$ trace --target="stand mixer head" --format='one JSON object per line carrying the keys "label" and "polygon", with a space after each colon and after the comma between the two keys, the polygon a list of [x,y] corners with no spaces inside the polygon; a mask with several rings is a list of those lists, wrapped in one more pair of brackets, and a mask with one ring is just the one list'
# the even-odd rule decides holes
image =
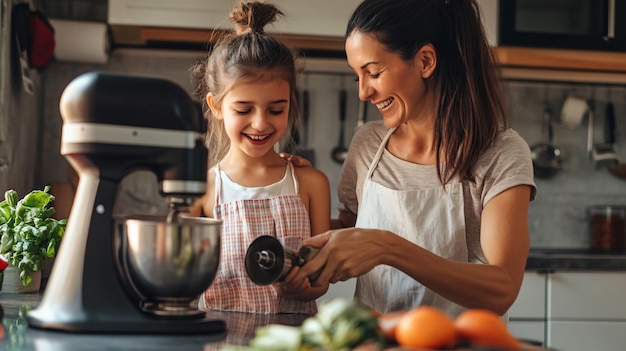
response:
{"label": "stand mixer head", "polygon": [[[206,191],[207,151],[203,141],[204,123],[199,109],[183,89],[170,81],[154,77],[91,71],[76,78],[66,88],[61,96],[60,109],[63,120],[61,152],[79,175],[79,183],[63,240],[40,305],[28,314],[28,323],[33,327],[77,332],[170,333],[203,333],[224,331],[225,323],[193,308],[189,303],[209,286],[217,270],[220,244],[221,221],[204,218],[183,218],[178,215]],[[113,218],[113,209],[121,180],[130,173],[139,169],[149,170],[157,176],[161,194],[171,209],[169,216],[160,218]],[[187,255],[185,264],[172,271],[173,259]],[[196,280],[195,284],[185,285],[182,281]],[[173,289],[167,289],[167,278]]]}

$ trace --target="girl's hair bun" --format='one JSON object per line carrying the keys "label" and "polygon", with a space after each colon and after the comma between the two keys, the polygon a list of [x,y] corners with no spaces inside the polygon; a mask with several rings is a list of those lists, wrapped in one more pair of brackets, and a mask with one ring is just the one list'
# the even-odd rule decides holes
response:
{"label": "girl's hair bun", "polygon": [[237,34],[242,34],[247,32],[260,33],[264,33],[264,27],[268,24],[274,22],[278,16],[285,16],[275,5],[253,1],[243,0],[231,12],[229,17],[235,24]]}

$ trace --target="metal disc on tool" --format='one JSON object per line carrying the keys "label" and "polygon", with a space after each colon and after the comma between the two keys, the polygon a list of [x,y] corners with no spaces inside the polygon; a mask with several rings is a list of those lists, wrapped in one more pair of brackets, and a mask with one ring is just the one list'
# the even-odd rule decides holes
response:
{"label": "metal disc on tool", "polygon": [[246,253],[245,262],[246,271],[250,279],[257,285],[268,285],[278,280],[283,270],[285,262],[285,252],[283,246],[277,238],[270,236],[260,236],[253,241],[249,246]]}

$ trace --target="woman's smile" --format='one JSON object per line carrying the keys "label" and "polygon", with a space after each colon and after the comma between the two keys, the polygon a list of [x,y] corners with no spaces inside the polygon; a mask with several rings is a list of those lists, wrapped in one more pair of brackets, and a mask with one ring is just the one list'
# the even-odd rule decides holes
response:
{"label": "woman's smile", "polygon": [[392,97],[390,98],[385,100],[379,103],[377,103],[375,104],[379,110],[379,111],[383,112],[394,100],[394,98]]}

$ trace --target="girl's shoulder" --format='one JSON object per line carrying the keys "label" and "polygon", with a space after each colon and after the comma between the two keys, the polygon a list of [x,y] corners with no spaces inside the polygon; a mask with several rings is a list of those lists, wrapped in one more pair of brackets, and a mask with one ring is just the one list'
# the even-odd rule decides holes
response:
{"label": "girl's shoulder", "polygon": [[294,171],[299,183],[303,185],[323,186],[329,184],[329,180],[325,173],[318,169],[313,167],[293,167]]}

